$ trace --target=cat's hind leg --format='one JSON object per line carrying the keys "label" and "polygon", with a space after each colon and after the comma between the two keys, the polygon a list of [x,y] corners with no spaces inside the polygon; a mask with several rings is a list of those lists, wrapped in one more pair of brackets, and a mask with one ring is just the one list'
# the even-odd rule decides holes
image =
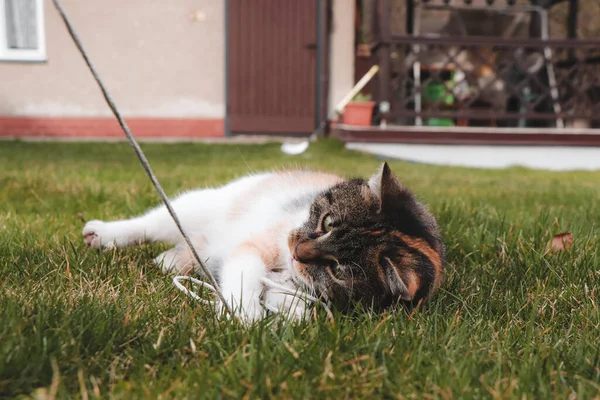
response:
{"label": "cat's hind leg", "polygon": [[195,268],[195,264],[193,256],[191,252],[185,244],[180,244],[162,253],[153,260],[154,263],[161,268],[162,272],[166,274],[171,273],[187,275],[191,273]]}

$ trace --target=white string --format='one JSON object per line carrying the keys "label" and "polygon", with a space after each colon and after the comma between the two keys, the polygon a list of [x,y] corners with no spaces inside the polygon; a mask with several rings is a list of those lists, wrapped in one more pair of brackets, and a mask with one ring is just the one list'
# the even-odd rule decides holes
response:
{"label": "white string", "polygon": [[204,304],[209,304],[216,305],[216,301],[212,301],[204,299],[196,294],[194,291],[190,290],[183,285],[180,281],[184,281],[185,280],[190,281],[196,284],[204,287],[212,291],[212,292],[216,292],[213,286],[205,282],[192,277],[186,276],[176,276],[173,278],[173,282],[178,289],[187,294],[196,300]]}
{"label": "white string", "polygon": [[[302,300],[306,303],[318,304],[322,306],[331,321],[334,319],[333,314],[328,306],[324,302],[313,296],[307,293],[302,291],[298,288],[294,290],[273,281],[265,277],[261,277],[261,281],[265,287],[272,290],[277,290],[273,293],[278,293],[293,297]],[[276,313],[281,313],[282,311],[277,308],[269,304],[265,303],[264,306],[266,308],[270,311]]]}
{"label": "white string", "polygon": [[[277,293],[292,297],[296,299],[301,300],[308,304],[320,304],[324,309],[330,319],[333,320],[333,314],[328,306],[322,301],[306,292],[302,291],[298,288],[294,290],[278,283],[266,277],[262,277],[261,280],[265,290],[270,290],[274,293]],[[181,291],[203,304],[216,306],[219,301],[218,299],[213,301],[202,298],[195,292],[185,287],[180,281],[189,281],[216,293],[215,289],[211,284],[195,278],[187,276],[174,276],[173,281],[174,285]],[[263,303],[262,306],[272,313],[280,314],[284,311],[276,307],[271,304]]]}

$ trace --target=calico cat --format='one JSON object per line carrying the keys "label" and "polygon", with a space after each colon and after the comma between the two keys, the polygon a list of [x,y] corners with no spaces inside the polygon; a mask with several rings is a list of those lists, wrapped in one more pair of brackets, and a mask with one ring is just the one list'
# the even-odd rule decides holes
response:
{"label": "calico cat", "polygon": [[[440,285],[444,271],[444,248],[435,218],[430,213],[398,179],[385,162],[378,172],[369,179],[344,179],[332,174],[300,170],[259,174],[244,177],[221,187],[187,192],[173,200],[173,206],[200,255],[206,258],[206,264],[219,282],[224,296],[246,321],[254,321],[265,315],[261,301],[281,307],[285,296],[264,292],[261,280],[264,276],[274,277],[290,286],[310,292],[343,310],[355,300],[380,309],[401,301],[416,302],[428,299]],[[196,267],[190,252],[165,207],[161,206],[137,218],[112,222],[88,221],[83,230],[84,241],[92,248],[124,247],[139,244],[144,241],[169,243],[175,246],[153,260],[167,273],[190,274]],[[306,312],[306,308],[295,306],[294,311],[299,317]]]}

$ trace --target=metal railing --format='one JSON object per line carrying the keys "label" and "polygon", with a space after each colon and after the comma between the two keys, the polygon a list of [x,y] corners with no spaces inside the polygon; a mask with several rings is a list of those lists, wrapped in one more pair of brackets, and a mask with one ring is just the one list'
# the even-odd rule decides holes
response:
{"label": "metal railing", "polygon": [[[377,0],[373,23],[374,33],[373,62],[379,64],[380,70],[375,87],[374,96],[379,106],[375,122],[412,126],[463,126],[521,128],[600,128],[600,40],[549,39],[548,8],[514,1],[452,0],[407,0],[407,35],[393,35],[389,13],[391,0]],[[423,11],[435,13],[436,33],[422,33]],[[428,14],[430,29],[433,14]],[[440,19],[441,12],[450,17]],[[576,15],[576,6],[570,14]],[[532,34],[540,38],[527,38]],[[545,3],[558,3],[550,0]]]}
{"label": "metal railing", "polygon": [[387,114],[388,122],[407,125],[452,126],[547,127],[600,127],[600,40],[553,40],[477,37],[445,38],[394,36],[389,39],[389,72],[378,78],[389,80],[380,84],[389,87],[387,97],[378,100],[390,102]]}

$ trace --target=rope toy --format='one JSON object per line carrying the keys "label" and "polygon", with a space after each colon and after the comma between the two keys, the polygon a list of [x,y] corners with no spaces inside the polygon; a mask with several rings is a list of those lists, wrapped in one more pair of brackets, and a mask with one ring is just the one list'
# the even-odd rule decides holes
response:
{"label": "rope toy", "polygon": [[[321,304],[331,322],[334,320],[333,314],[328,306],[323,302],[317,298],[299,289],[294,290],[289,288],[266,277],[262,277],[261,282],[264,288],[263,291],[271,291],[271,293],[282,294],[302,301],[306,304]],[[183,285],[182,281],[188,281],[205,288],[216,294],[216,289],[210,284],[204,281],[188,276],[174,276],[173,281],[174,285],[181,291],[200,303],[207,305],[216,306],[220,303],[219,299],[213,301],[205,299],[192,290],[187,288]],[[275,314],[285,314],[286,311],[264,301],[261,305],[268,311]]]}

